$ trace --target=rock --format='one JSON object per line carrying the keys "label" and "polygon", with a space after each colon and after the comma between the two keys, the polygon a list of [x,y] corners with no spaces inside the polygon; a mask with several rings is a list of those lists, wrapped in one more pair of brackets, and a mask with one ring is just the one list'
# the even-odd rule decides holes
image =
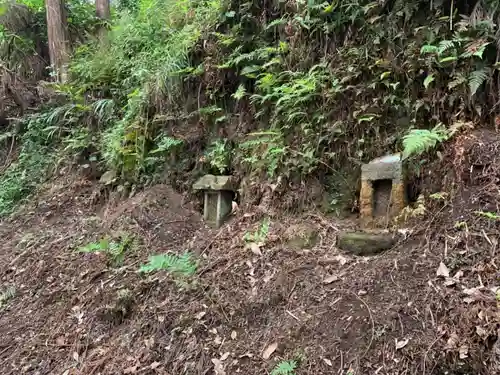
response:
{"label": "rock", "polygon": [[290,225],[285,231],[284,236],[285,244],[291,248],[296,250],[300,250],[306,248],[310,248],[316,245],[319,238],[317,230],[315,228],[304,225]]}
{"label": "rock", "polygon": [[221,176],[209,175],[205,175],[199,179],[193,186],[193,190],[207,190],[222,191],[220,190],[237,191],[237,184],[235,178],[232,176]]}
{"label": "rock", "polygon": [[337,237],[337,247],[345,251],[350,252],[356,255],[364,256],[369,255],[374,255],[391,248],[396,244],[398,238],[394,235],[389,233],[378,233],[356,232],[340,232]]}
{"label": "rock", "polygon": [[117,177],[116,174],[117,173],[113,170],[111,170],[106,172],[101,176],[100,181],[100,183],[103,184],[108,185],[115,182]]}

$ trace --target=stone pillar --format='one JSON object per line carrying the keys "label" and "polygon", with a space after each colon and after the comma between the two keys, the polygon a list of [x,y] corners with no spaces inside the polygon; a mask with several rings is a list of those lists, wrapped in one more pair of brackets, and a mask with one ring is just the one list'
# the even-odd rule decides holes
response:
{"label": "stone pillar", "polygon": [[217,206],[217,218],[215,222],[217,229],[222,225],[224,221],[231,212],[232,208],[233,191],[222,190],[224,191],[218,191]]}
{"label": "stone pillar", "polygon": [[401,181],[393,181],[392,190],[392,195],[391,204],[392,202],[391,216],[394,217],[400,214],[401,211],[403,210],[407,203],[406,200],[406,195],[405,184]]}
{"label": "stone pillar", "polygon": [[361,187],[359,203],[360,207],[360,215],[364,225],[370,225],[373,215],[373,186],[371,181],[362,179],[361,183]]}

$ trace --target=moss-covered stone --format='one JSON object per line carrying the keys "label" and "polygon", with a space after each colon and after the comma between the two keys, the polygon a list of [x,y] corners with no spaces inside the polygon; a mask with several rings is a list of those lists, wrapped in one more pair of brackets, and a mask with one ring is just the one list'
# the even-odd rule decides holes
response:
{"label": "moss-covered stone", "polygon": [[343,250],[360,256],[373,255],[377,254],[385,250],[387,250],[393,247],[397,241],[397,237],[392,234],[386,233],[349,232],[339,232],[337,239],[337,247]]}
{"label": "moss-covered stone", "polygon": [[316,229],[312,227],[304,225],[290,225],[285,232],[284,237],[286,246],[287,246],[293,249],[299,250],[312,247],[316,245],[319,239],[318,233]]}

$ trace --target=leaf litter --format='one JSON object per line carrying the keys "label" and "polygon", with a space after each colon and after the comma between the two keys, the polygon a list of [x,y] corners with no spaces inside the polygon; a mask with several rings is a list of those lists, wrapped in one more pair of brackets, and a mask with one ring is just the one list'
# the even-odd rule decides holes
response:
{"label": "leaf litter", "polygon": [[[476,364],[477,352],[474,340],[495,340],[496,331],[484,322],[494,319],[491,308],[496,306],[493,277],[482,271],[482,286],[477,286],[477,271],[466,265],[461,267],[463,273],[452,276],[458,288],[443,288],[428,282],[438,276],[446,281],[450,276],[442,266],[438,274],[440,252],[430,253],[415,245],[405,244],[402,250],[362,260],[338,252],[334,246],[336,232],[326,219],[287,218],[281,225],[275,225],[264,252],[247,251],[241,239],[250,226],[260,220],[259,214],[236,217],[217,232],[204,226],[199,213],[177,203],[183,200],[166,186],[156,187],[124,202],[109,202],[104,208],[92,204],[93,185],[72,180],[40,198],[44,203],[3,224],[0,247],[0,265],[11,265],[2,269],[2,282],[14,285],[20,292],[0,315],[0,338],[11,344],[0,352],[0,363],[4,375],[17,374],[20,363],[29,364],[25,371],[31,373],[64,373],[78,359],[79,372],[107,374],[148,372],[184,374],[211,371],[218,374],[241,373],[255,375],[270,372],[275,361],[292,358],[299,352],[305,352],[304,374],[331,374],[332,368],[355,373],[396,373],[397,369],[440,366],[448,371],[456,362],[446,353],[452,353],[459,359]],[[137,252],[125,259],[121,269],[110,269],[102,257],[74,254],[69,248],[91,242],[119,228],[141,239]],[[166,251],[181,254],[187,250],[204,256],[193,283],[180,282],[163,271],[144,278],[135,271],[151,256]],[[322,245],[298,253],[280,242],[280,234],[292,223],[299,225],[306,220],[322,235]],[[96,312],[116,300],[117,290],[129,289],[135,303],[128,313],[111,322],[100,320]],[[23,231],[34,230],[49,235],[23,254],[15,251]],[[43,209],[64,213],[47,221]],[[334,227],[352,229],[350,221],[336,221]],[[469,314],[463,298],[469,298],[477,309]],[[380,361],[380,348],[391,361]],[[32,311],[30,321],[25,319],[26,311]],[[472,328],[473,340],[464,327]],[[485,357],[486,367],[493,363]],[[416,227],[412,236],[419,234]]]}

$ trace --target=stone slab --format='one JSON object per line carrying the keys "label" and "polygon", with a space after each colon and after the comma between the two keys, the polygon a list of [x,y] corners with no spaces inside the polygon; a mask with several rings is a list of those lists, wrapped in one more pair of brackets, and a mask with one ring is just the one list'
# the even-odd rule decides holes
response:
{"label": "stone slab", "polygon": [[340,232],[337,237],[337,247],[340,249],[354,254],[360,256],[374,255],[389,249],[393,247],[397,242],[398,238],[395,234],[387,233],[352,232]]}
{"label": "stone slab", "polygon": [[237,191],[237,184],[235,178],[232,176],[225,176],[205,175],[198,180],[193,186],[193,190],[208,190],[221,191],[225,190],[230,191]]}
{"label": "stone slab", "polygon": [[393,180],[394,183],[400,183],[402,180],[403,170],[402,165],[401,156],[398,152],[398,154],[389,155],[379,158],[373,160],[367,164],[362,165],[361,172],[362,170],[362,180],[369,181],[383,180],[388,179]]}

